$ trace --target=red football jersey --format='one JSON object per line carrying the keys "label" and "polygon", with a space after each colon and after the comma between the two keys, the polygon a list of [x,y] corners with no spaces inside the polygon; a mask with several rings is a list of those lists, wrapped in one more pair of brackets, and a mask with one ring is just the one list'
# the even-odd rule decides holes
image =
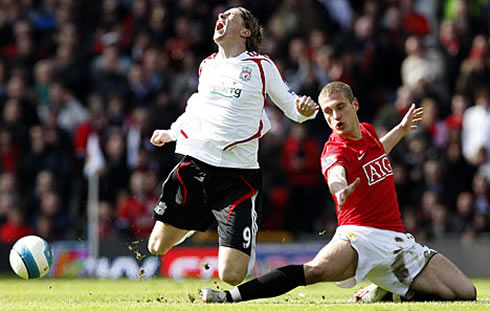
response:
{"label": "red football jersey", "polygon": [[[401,219],[396,193],[392,167],[383,146],[378,137],[373,127],[367,123],[361,123],[362,139],[356,141],[343,138],[335,133],[331,134],[325,146],[321,156],[322,172],[328,184],[328,170],[336,165],[340,165],[345,168],[349,185],[359,176],[360,183],[351,195],[347,197],[346,201],[340,212],[337,210],[338,225],[357,225],[401,232],[406,232]],[[337,205],[336,198],[333,194],[334,199]]]}

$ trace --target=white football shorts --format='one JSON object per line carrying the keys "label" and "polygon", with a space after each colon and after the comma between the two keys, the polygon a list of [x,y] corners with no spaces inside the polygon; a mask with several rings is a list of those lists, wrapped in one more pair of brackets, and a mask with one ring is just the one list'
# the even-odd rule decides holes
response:
{"label": "white football shorts", "polygon": [[408,233],[402,233],[394,231],[353,225],[345,225],[338,227],[332,241],[339,239],[349,241],[358,254],[358,263],[355,276],[346,280],[336,283],[339,287],[348,288],[352,287],[364,279],[370,281],[383,288],[389,291],[399,295],[405,296],[414,278],[421,272],[432,256],[436,254],[436,251],[416,242],[414,237]]}

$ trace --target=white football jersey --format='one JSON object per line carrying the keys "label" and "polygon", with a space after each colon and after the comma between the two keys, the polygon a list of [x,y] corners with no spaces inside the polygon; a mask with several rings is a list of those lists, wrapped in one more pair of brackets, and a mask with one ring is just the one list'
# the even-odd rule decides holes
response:
{"label": "white football jersey", "polygon": [[264,106],[267,93],[272,100],[285,114],[290,119],[299,122],[314,118],[316,113],[309,117],[302,116],[296,109],[295,101],[298,97],[289,87],[276,66],[268,56],[246,51],[234,58],[223,59],[216,53],[202,61],[199,70],[199,81],[198,92],[193,94],[189,99],[184,113],[173,123],[169,132],[172,139],[177,140],[176,147],[176,153],[192,156],[204,162],[214,166],[236,168],[258,168],[258,139],[264,135],[271,127],[270,122],[264,111]]}

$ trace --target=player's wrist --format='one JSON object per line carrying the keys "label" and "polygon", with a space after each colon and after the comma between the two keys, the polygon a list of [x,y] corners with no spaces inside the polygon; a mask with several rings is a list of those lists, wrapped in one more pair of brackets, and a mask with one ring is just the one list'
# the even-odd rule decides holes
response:
{"label": "player's wrist", "polygon": [[167,130],[165,130],[166,136],[168,137],[169,141],[176,141],[178,136],[178,131],[174,131],[171,129]]}
{"label": "player's wrist", "polygon": [[408,128],[402,125],[404,124],[400,123],[399,124],[395,126],[395,130],[401,134],[401,138],[403,138],[408,135],[409,130],[406,129]]}

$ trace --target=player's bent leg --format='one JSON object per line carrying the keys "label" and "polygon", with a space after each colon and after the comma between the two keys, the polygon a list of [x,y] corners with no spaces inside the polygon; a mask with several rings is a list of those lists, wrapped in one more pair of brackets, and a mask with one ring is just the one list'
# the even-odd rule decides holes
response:
{"label": "player's bent leg", "polygon": [[[357,265],[357,254],[348,241],[337,240],[326,245],[313,260],[304,265],[291,265],[282,267],[269,272],[257,278],[235,287],[228,291],[218,291],[208,288],[201,290],[201,299],[205,302],[213,302],[217,303],[245,301],[255,299],[273,297],[284,294],[297,287],[322,281],[329,281],[344,280],[354,276]],[[247,265],[243,261],[242,263],[244,270]],[[308,276],[308,280],[304,279]]]}
{"label": "player's bent leg", "polygon": [[458,267],[442,254],[436,254],[430,260],[419,275],[414,279],[410,287],[411,290],[415,292],[415,296],[418,293],[437,296],[445,300],[476,300],[476,289],[473,284]]}
{"label": "player's bent leg", "polygon": [[306,284],[311,284],[319,282],[332,281],[342,281],[350,278],[354,276],[356,271],[358,259],[358,254],[351,245],[349,241],[341,240],[334,240],[321,249],[314,259],[304,265]]}
{"label": "player's bent leg", "polygon": [[247,275],[248,271],[248,265],[250,256],[239,250],[233,248],[221,246],[219,248],[219,276],[221,280],[233,286],[240,284],[244,280]]}
{"label": "player's bent leg", "polygon": [[149,239],[148,244],[148,249],[151,254],[157,255],[161,255],[167,253],[173,246],[184,238],[189,231],[187,230],[180,229],[160,221],[156,221]]}

